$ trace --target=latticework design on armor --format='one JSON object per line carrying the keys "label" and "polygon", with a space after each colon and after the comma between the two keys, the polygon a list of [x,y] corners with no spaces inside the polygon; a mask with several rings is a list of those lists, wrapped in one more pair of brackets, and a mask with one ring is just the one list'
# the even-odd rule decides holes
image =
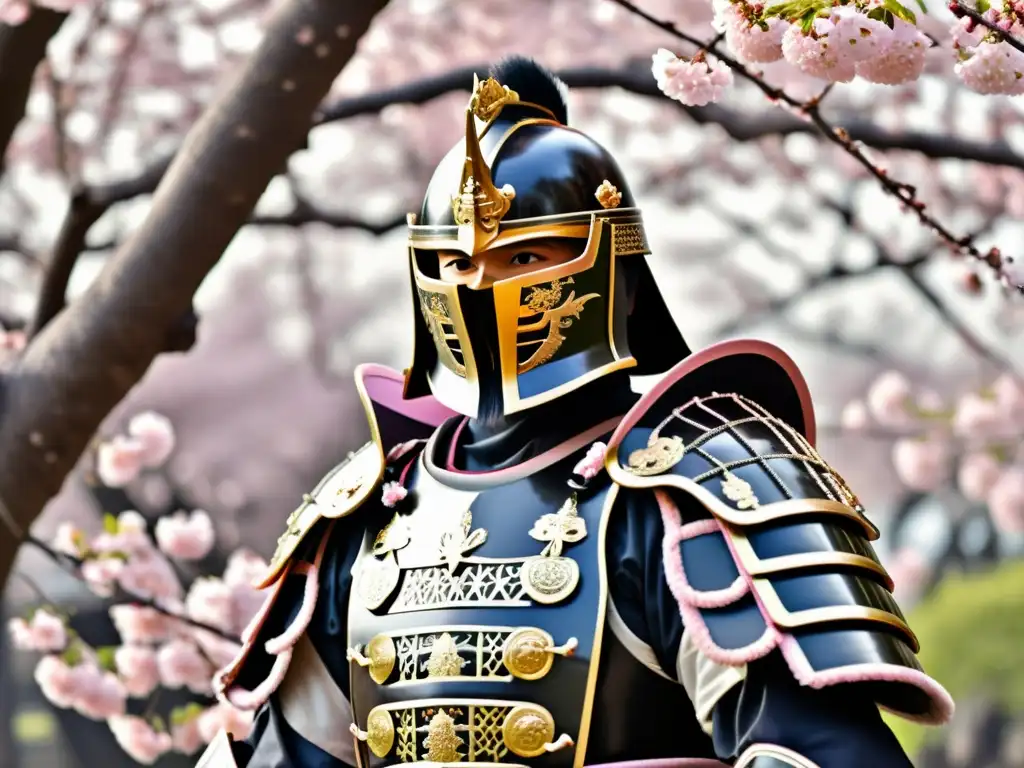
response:
{"label": "latticework design on armor", "polygon": [[477,761],[486,761],[499,762],[508,754],[508,749],[504,742],[502,731],[503,721],[510,708],[505,707],[473,707],[471,717],[474,726],[470,732],[470,754],[475,755]]}
{"label": "latticework design on armor", "polygon": [[410,569],[403,572],[403,580],[400,593],[388,613],[396,613],[450,607],[484,606],[523,607],[531,605],[520,578],[521,562],[501,562],[472,561],[462,564],[454,575],[444,565]]}
{"label": "latticework design on armor", "polygon": [[458,676],[462,678],[488,678],[509,679],[510,675],[503,665],[504,644],[512,630],[468,629],[452,628],[413,634],[396,636],[394,640],[398,658],[399,672],[398,682],[410,682],[424,680],[430,677],[428,662],[437,640],[445,633],[449,635],[465,665]]}
{"label": "latticework design on armor", "polygon": [[415,711],[411,709],[403,709],[398,712],[398,725],[396,729],[397,741],[396,754],[401,762],[415,762],[417,758],[416,754],[417,746],[417,736],[415,728]]}
{"label": "latticework design on armor", "polygon": [[[756,464],[770,478],[786,499],[798,497],[772,465],[776,462],[791,462],[799,464],[820,490],[823,498],[838,502],[862,511],[861,504],[846,482],[833,467],[826,462],[802,434],[752,401],[740,395],[729,393],[694,399],[676,409],[655,428],[651,438],[658,437],[675,419],[699,431],[699,435],[685,444],[684,453],[696,453],[713,468],[691,478],[701,485],[719,477],[728,482],[732,471]],[[723,460],[704,448],[708,443],[724,433],[745,450],[747,455],[729,460]],[[752,444],[750,439],[764,439],[776,449],[761,453]],[[726,404],[733,414],[724,414],[719,403]]]}
{"label": "latticework design on armor", "polygon": [[495,763],[504,761],[509,751],[504,739],[503,724],[513,706],[487,706],[468,705],[464,706],[424,707],[407,708],[393,711],[398,723],[396,730],[396,755],[402,763],[429,761],[427,740],[430,735],[430,724],[440,711],[451,718],[451,731],[465,743],[459,751],[459,762],[480,763]]}

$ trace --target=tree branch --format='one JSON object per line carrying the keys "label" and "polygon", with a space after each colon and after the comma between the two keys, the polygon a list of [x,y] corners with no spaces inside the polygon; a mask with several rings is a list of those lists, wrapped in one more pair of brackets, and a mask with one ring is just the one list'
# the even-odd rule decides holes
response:
{"label": "tree branch", "polygon": [[4,161],[10,143],[15,131],[25,114],[26,105],[36,69],[45,57],[47,44],[62,26],[67,14],[36,6],[29,17],[22,24],[15,26],[0,25],[0,177],[5,169]]}
{"label": "tree branch", "polygon": [[[236,78],[193,128],[160,186],[146,222],[116,254],[81,299],[60,314],[39,333],[5,383],[3,419],[0,423],[0,496],[23,531],[58,490],[105,416],[143,375],[163,345],[169,326],[189,308],[194,292],[245,221],[268,184],[309,130],[313,113],[340,70],[353,55],[358,40],[387,1],[289,0],[275,14],[259,47]],[[13,546],[0,547],[0,576],[7,577],[13,556]]]}
{"label": "tree branch", "polygon": [[[915,152],[932,159],[957,159],[991,165],[1024,169],[1024,156],[1017,154],[1003,141],[976,142],[952,136],[918,132],[890,132],[870,122],[850,119],[845,129],[852,140],[883,151],[901,150]],[[420,105],[447,94],[469,91],[474,73],[486,72],[487,64],[458,69],[377,92],[343,99],[323,106],[314,118],[319,123],[333,122],[377,113],[389,106],[399,104]],[[755,141],[766,137],[799,134],[821,136],[816,127],[791,115],[772,110],[749,114],[718,105],[695,108],[672,102],[699,125],[718,125],[733,139],[740,142]],[[635,94],[665,100],[647,68],[629,67],[617,69],[592,67],[560,70],[556,73],[570,88],[587,89],[618,87]],[[137,177],[95,188],[89,194],[108,206],[150,193],[154,190],[173,159],[165,156],[149,166]]]}
{"label": "tree branch", "polygon": [[[874,178],[883,191],[895,198],[918,219],[921,225],[928,229],[945,243],[953,253],[971,258],[976,262],[989,268],[998,276],[1002,276],[1003,258],[998,248],[990,248],[985,254],[979,250],[972,235],[958,237],[942,222],[926,210],[926,205],[917,197],[914,185],[891,178],[885,170],[872,162],[853,139],[847,129],[833,125],[821,113],[821,99],[829,90],[806,102],[799,101],[781,89],[771,85],[756,72],[719,47],[720,35],[713,40],[705,42],[689,34],[670,22],[658,19],[640,8],[631,0],[610,0],[638,18],[684,42],[714,56],[737,75],[757,88],[771,101],[786,105],[805,117],[823,137],[845,152]],[[1024,286],[1019,291],[1024,294]]]}

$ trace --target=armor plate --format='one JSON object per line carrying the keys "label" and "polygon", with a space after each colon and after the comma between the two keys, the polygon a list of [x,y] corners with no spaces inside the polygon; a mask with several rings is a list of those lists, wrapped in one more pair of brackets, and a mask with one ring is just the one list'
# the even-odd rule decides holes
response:
{"label": "armor plate", "polygon": [[604,527],[616,490],[607,480],[581,492],[566,485],[576,455],[528,477],[482,490],[463,490],[441,481],[421,458],[410,476],[408,500],[378,529],[370,528],[354,568],[349,613],[352,705],[364,765],[378,766],[419,762],[505,764],[528,760],[530,764],[551,767],[582,764],[596,679],[607,592],[604,562]]}

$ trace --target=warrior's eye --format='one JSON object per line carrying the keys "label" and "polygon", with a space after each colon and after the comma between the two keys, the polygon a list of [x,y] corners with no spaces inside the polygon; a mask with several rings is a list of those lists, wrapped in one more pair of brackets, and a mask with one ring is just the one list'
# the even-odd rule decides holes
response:
{"label": "warrior's eye", "polygon": [[521,252],[514,255],[510,261],[510,265],[527,265],[545,260],[543,258],[533,253],[527,252]]}
{"label": "warrior's eye", "polygon": [[459,272],[464,272],[472,270],[474,268],[471,260],[467,258],[457,258],[450,261],[445,264],[445,269],[453,269]]}

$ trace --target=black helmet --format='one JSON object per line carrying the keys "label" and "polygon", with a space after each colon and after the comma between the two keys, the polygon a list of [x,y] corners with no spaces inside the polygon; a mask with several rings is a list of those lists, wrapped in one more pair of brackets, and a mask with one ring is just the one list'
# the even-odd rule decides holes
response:
{"label": "black helmet", "polygon": [[[416,316],[415,358],[406,373],[406,397],[416,397],[432,392],[442,404],[470,416],[510,414],[544,403],[609,373],[631,367],[638,376],[663,372],[690,353],[663,301],[646,261],[649,250],[640,212],[615,159],[597,142],[568,126],[564,84],[532,60],[516,57],[500,63],[482,83],[477,77],[466,116],[466,134],[439,164],[431,180],[419,216],[409,214],[409,250]],[[440,281],[437,251],[458,251],[470,258],[494,248],[548,238],[568,238],[579,244],[579,258],[501,281],[484,290]]]}

